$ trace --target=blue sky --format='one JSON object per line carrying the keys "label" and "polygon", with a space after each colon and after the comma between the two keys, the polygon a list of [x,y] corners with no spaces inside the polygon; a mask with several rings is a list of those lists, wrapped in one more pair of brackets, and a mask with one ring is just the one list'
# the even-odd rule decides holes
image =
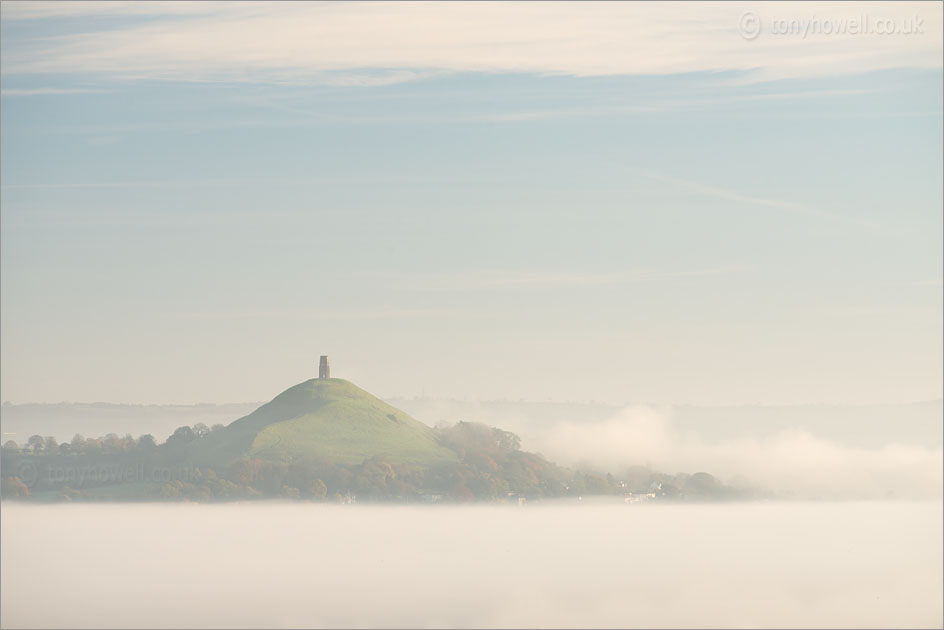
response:
{"label": "blue sky", "polygon": [[[316,373],[318,354],[329,353],[337,373],[380,395],[694,404],[898,402],[942,397],[942,90],[940,5],[814,5],[440,4],[29,4],[2,4],[2,347],[2,398],[13,401],[173,402],[262,400]],[[880,36],[803,38],[763,31],[752,41],[738,33],[739,16],[752,9],[761,16],[838,22],[848,13],[910,26],[919,18],[924,32]]]}

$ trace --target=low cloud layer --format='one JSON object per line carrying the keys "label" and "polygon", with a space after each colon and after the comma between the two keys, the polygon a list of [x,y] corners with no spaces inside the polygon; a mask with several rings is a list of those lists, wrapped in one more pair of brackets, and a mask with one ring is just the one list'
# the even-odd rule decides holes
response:
{"label": "low cloud layer", "polygon": [[590,502],[517,507],[387,507],[257,503],[248,505],[4,505],[2,512],[2,580],[0,625],[19,628],[258,627],[643,628],[734,627],[763,628],[941,627],[941,502],[794,503],[628,506],[617,498],[611,504]]}
{"label": "low cloud layer", "polygon": [[693,431],[680,431],[675,427],[670,414],[647,407],[629,407],[610,419],[594,422],[559,422],[540,431],[529,431],[523,435],[525,448],[539,452],[552,459],[571,464],[586,463],[616,471],[632,465],[644,465],[664,473],[707,471],[726,482],[761,487],[783,495],[807,498],[933,498],[942,496],[944,456],[941,449],[891,443],[876,449],[852,447],[817,437],[802,429],[788,429],[767,437],[741,437],[711,442]]}

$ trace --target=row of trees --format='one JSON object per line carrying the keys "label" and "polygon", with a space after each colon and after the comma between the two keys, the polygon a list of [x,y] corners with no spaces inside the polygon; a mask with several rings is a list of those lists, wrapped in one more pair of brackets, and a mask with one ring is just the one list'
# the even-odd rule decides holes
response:
{"label": "row of trees", "polygon": [[[136,439],[129,434],[123,436],[113,433],[97,438],[87,438],[77,433],[70,441],[60,443],[52,436],[32,435],[22,447],[11,439],[2,445],[4,454],[28,454],[41,455],[87,454],[94,455],[105,453],[129,453],[141,451],[151,451],[159,446],[153,435],[145,433]],[[177,429],[163,445],[171,445],[188,442],[224,428],[222,424],[215,424],[211,428],[201,422],[192,426],[183,426]]]}
{"label": "row of trees", "polygon": [[[518,435],[478,423],[460,422],[455,425],[436,429],[438,441],[458,455],[458,462],[423,468],[377,455],[357,464],[345,464],[313,456],[278,463],[246,456],[223,470],[193,467],[185,461],[189,450],[181,447],[221,429],[223,425],[180,427],[160,446],[151,435],[91,438],[76,435],[70,442],[59,444],[51,437],[32,436],[23,447],[9,441],[3,448],[5,455],[12,455],[10,471],[27,459],[35,464],[24,469],[33,474],[33,480],[6,477],[2,490],[5,497],[26,497],[33,490],[60,490],[62,498],[71,500],[95,497],[94,488],[124,481],[107,477],[112,465],[118,473],[128,466],[135,479],[158,482],[147,487],[148,495],[135,498],[208,501],[277,497],[320,501],[339,500],[350,495],[373,501],[410,501],[433,495],[448,501],[501,500],[511,495],[535,498],[648,492],[657,486],[659,499],[715,500],[742,496],[707,473],[665,475],[640,467],[628,468],[619,480],[610,473],[562,468],[538,455],[521,451]],[[47,474],[60,469],[64,461],[77,471],[87,466],[100,475],[83,477],[79,486],[71,479]],[[174,470],[172,474],[162,477],[154,473]],[[106,468],[104,478],[99,468]]]}

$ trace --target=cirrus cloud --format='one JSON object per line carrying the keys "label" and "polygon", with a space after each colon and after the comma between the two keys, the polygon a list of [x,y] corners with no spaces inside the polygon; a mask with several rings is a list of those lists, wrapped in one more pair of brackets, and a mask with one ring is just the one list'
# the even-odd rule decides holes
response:
{"label": "cirrus cloud", "polygon": [[[164,79],[188,81],[243,81],[372,85],[406,81],[444,72],[528,73],[582,76],[668,74],[699,72],[744,72],[746,81],[825,76],[897,68],[941,68],[941,4],[915,3],[870,4],[865,7],[847,4],[725,3],[682,5],[671,3],[349,3],[143,3],[6,3],[3,17],[13,30],[17,22],[69,18],[71,32],[4,44],[4,74],[59,73],[92,73],[123,79]],[[865,17],[874,23],[921,24],[920,32],[893,35],[832,33],[774,34],[774,20],[836,24]],[[756,40],[743,37],[738,25],[748,11],[758,15],[762,30]],[[104,16],[129,19],[104,22],[82,19]]]}

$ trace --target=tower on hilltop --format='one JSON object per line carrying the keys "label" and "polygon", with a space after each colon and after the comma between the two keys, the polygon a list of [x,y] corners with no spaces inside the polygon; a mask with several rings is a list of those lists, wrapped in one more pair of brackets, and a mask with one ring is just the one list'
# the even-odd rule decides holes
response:
{"label": "tower on hilltop", "polygon": [[319,372],[319,379],[326,379],[330,378],[330,367],[327,354],[320,357]]}

